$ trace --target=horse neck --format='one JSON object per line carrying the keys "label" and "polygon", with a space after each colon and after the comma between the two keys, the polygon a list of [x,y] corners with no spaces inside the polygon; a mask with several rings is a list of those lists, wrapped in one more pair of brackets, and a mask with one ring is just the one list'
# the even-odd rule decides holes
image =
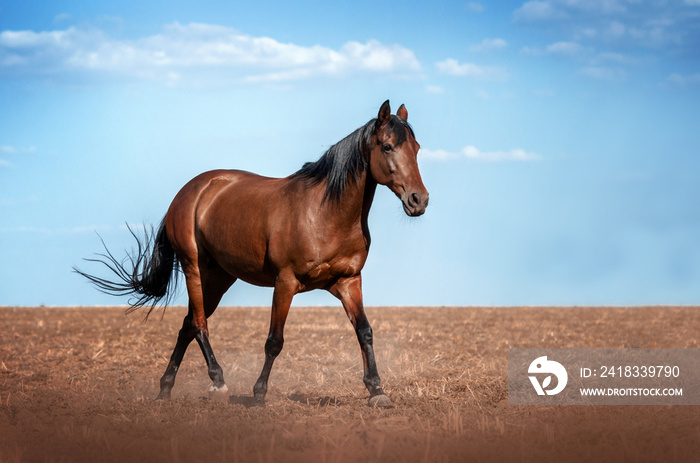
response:
{"label": "horse neck", "polygon": [[368,168],[363,172],[359,176],[355,181],[350,183],[343,192],[337,203],[332,206],[338,208],[339,214],[337,214],[339,221],[349,227],[353,227],[359,222],[361,225],[364,233],[368,234],[368,228],[367,224],[368,216],[374,197],[376,191],[377,183],[371,175]]}
{"label": "horse neck", "polygon": [[377,183],[374,179],[369,173],[369,166],[368,169],[363,173],[364,179],[363,200],[363,204],[361,217],[361,221],[363,229],[368,234],[368,219],[369,211],[371,207],[377,187]]}

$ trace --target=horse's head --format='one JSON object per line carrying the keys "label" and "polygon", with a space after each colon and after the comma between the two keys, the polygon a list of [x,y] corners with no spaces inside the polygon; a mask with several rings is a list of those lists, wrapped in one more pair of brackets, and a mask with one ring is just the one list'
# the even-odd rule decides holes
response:
{"label": "horse's head", "polygon": [[391,113],[390,105],[388,99],[380,108],[375,128],[374,134],[371,139],[369,166],[371,174],[378,184],[385,185],[401,199],[405,213],[413,217],[423,215],[428,205],[429,194],[422,181],[417,162],[417,156],[420,146],[415,139],[414,134],[407,122],[408,113],[403,104],[394,116]]}

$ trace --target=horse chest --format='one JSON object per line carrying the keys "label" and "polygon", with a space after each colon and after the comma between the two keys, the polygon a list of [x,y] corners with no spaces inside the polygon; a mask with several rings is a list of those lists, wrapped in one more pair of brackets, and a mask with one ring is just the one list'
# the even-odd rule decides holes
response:
{"label": "horse chest", "polygon": [[297,260],[295,271],[298,279],[307,286],[316,287],[322,287],[338,278],[354,276],[360,273],[365,263],[368,252],[366,241],[361,233],[351,234],[340,239],[333,240],[309,252],[302,261]]}
{"label": "horse chest", "polygon": [[304,286],[305,291],[324,287],[340,278],[355,276],[360,273],[367,256],[356,255],[351,257],[337,258],[327,262],[314,263],[309,266],[303,271],[297,274],[297,278]]}

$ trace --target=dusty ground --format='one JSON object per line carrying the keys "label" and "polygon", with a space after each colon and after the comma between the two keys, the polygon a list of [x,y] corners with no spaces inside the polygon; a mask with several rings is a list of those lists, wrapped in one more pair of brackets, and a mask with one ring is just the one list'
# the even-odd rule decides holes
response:
{"label": "dusty ground", "polygon": [[[700,347],[700,312],[694,308],[368,308],[375,335],[375,350],[385,390],[398,407],[388,410],[369,409],[362,379],[360,351],[354,334],[341,308],[293,308],[287,323],[285,347],[272,372],[267,408],[249,408],[240,404],[204,400],[209,383],[204,361],[195,343],[191,346],[180,370],[171,401],[153,401],[185,310],[177,307],[152,315],[146,324],[138,313],[127,317],[122,308],[0,308],[0,463],[26,461],[49,462],[87,461],[212,462],[334,462],[367,461],[395,462],[502,461],[546,462],[555,461],[700,461],[700,406],[668,406],[512,406],[507,403],[507,352],[509,347]],[[262,365],[269,308],[222,308],[209,320],[213,347],[224,370],[234,403],[251,396],[252,386]]]}

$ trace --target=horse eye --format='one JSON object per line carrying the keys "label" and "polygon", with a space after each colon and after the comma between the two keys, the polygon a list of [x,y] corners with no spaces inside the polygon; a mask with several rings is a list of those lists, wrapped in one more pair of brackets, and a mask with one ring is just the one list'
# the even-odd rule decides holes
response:
{"label": "horse eye", "polygon": [[382,148],[384,152],[390,152],[392,150],[392,146],[389,144],[384,144]]}

